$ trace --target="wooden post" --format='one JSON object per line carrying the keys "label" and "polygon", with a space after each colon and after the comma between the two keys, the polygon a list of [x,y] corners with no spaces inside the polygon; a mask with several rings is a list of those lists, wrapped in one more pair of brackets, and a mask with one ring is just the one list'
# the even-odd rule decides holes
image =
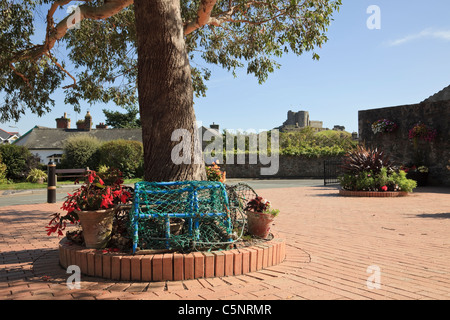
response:
{"label": "wooden post", "polygon": [[48,164],[48,180],[47,178],[48,183],[47,202],[50,203],[56,203],[56,176],[55,172],[56,168],[56,164],[51,161]]}

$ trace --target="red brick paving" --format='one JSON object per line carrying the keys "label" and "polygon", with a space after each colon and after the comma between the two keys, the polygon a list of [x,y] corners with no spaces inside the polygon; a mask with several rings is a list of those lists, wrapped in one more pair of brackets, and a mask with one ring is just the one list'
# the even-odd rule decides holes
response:
{"label": "red brick paving", "polygon": [[[286,239],[286,259],[283,263],[265,270],[237,276],[224,276],[218,278],[161,282],[142,282],[105,280],[94,276],[81,276],[81,289],[69,290],[66,284],[69,275],[58,263],[58,237],[47,237],[44,227],[49,220],[49,215],[59,210],[60,204],[23,205],[0,208],[0,300],[69,300],[110,300],[148,299],[153,300],[189,300],[248,299],[253,300],[278,299],[365,300],[423,299],[444,300],[450,299],[450,205],[450,189],[426,187],[405,198],[347,198],[339,196],[337,189],[321,187],[284,188],[259,190],[260,195],[269,197],[274,206],[282,210],[272,229],[280,236]],[[380,288],[370,290],[367,285],[369,265],[380,269]],[[267,260],[272,255],[267,251]]]}

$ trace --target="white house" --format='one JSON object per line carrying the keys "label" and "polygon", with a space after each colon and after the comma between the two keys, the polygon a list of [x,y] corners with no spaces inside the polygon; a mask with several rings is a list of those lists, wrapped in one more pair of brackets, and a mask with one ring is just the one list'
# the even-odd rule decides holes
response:
{"label": "white house", "polygon": [[40,157],[40,163],[47,164],[51,161],[58,164],[62,159],[64,143],[69,137],[81,135],[89,135],[97,138],[101,141],[108,141],[120,139],[139,141],[142,142],[142,132],[140,128],[136,129],[109,129],[102,123],[96,126],[96,129],[92,129],[92,118],[88,111],[84,121],[77,122],[77,128],[70,128],[70,120],[66,116],[56,119],[57,124],[56,128],[52,128],[36,126],[16,140],[13,144],[27,147],[30,152]]}
{"label": "white house", "polygon": [[10,144],[17,140],[20,136],[18,132],[8,132],[2,129],[0,129],[0,143],[5,143]]}

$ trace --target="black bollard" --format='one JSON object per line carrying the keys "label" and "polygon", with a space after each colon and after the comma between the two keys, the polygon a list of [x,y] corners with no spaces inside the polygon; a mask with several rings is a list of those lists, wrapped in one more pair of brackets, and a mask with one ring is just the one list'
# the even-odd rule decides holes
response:
{"label": "black bollard", "polygon": [[55,172],[56,168],[56,164],[51,161],[48,164],[48,187],[47,202],[50,203],[56,203],[56,174]]}

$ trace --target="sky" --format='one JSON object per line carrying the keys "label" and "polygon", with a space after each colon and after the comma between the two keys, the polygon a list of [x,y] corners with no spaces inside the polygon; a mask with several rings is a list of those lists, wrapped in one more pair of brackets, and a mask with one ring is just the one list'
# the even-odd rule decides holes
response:
{"label": "sky", "polygon": [[[339,12],[335,13],[327,34],[329,40],[322,48],[315,51],[320,57],[319,61],[312,60],[312,53],[305,53],[301,56],[289,54],[278,61],[282,67],[271,74],[264,84],[260,85],[255,77],[241,70],[236,78],[230,73],[216,66],[209,66],[212,72],[208,85],[207,97],[195,98],[194,104],[197,120],[201,125],[219,124],[221,129],[250,131],[272,129],[281,125],[287,118],[287,111],[308,111],[311,120],[323,121],[323,126],[330,129],[339,124],[351,132],[358,132],[358,111],[418,103],[450,85],[450,64],[449,60],[450,44],[450,0],[344,0]],[[56,106],[51,112],[41,117],[28,113],[17,122],[0,123],[0,129],[18,132],[23,135],[35,126],[57,127],[55,120],[67,112],[74,128],[76,120],[83,119],[88,109],[92,115],[94,124],[106,121],[102,109],[125,111],[111,104],[83,105],[80,114],[74,113],[73,106],[65,105],[62,90],[55,93]],[[379,11],[370,10],[375,6]]]}

